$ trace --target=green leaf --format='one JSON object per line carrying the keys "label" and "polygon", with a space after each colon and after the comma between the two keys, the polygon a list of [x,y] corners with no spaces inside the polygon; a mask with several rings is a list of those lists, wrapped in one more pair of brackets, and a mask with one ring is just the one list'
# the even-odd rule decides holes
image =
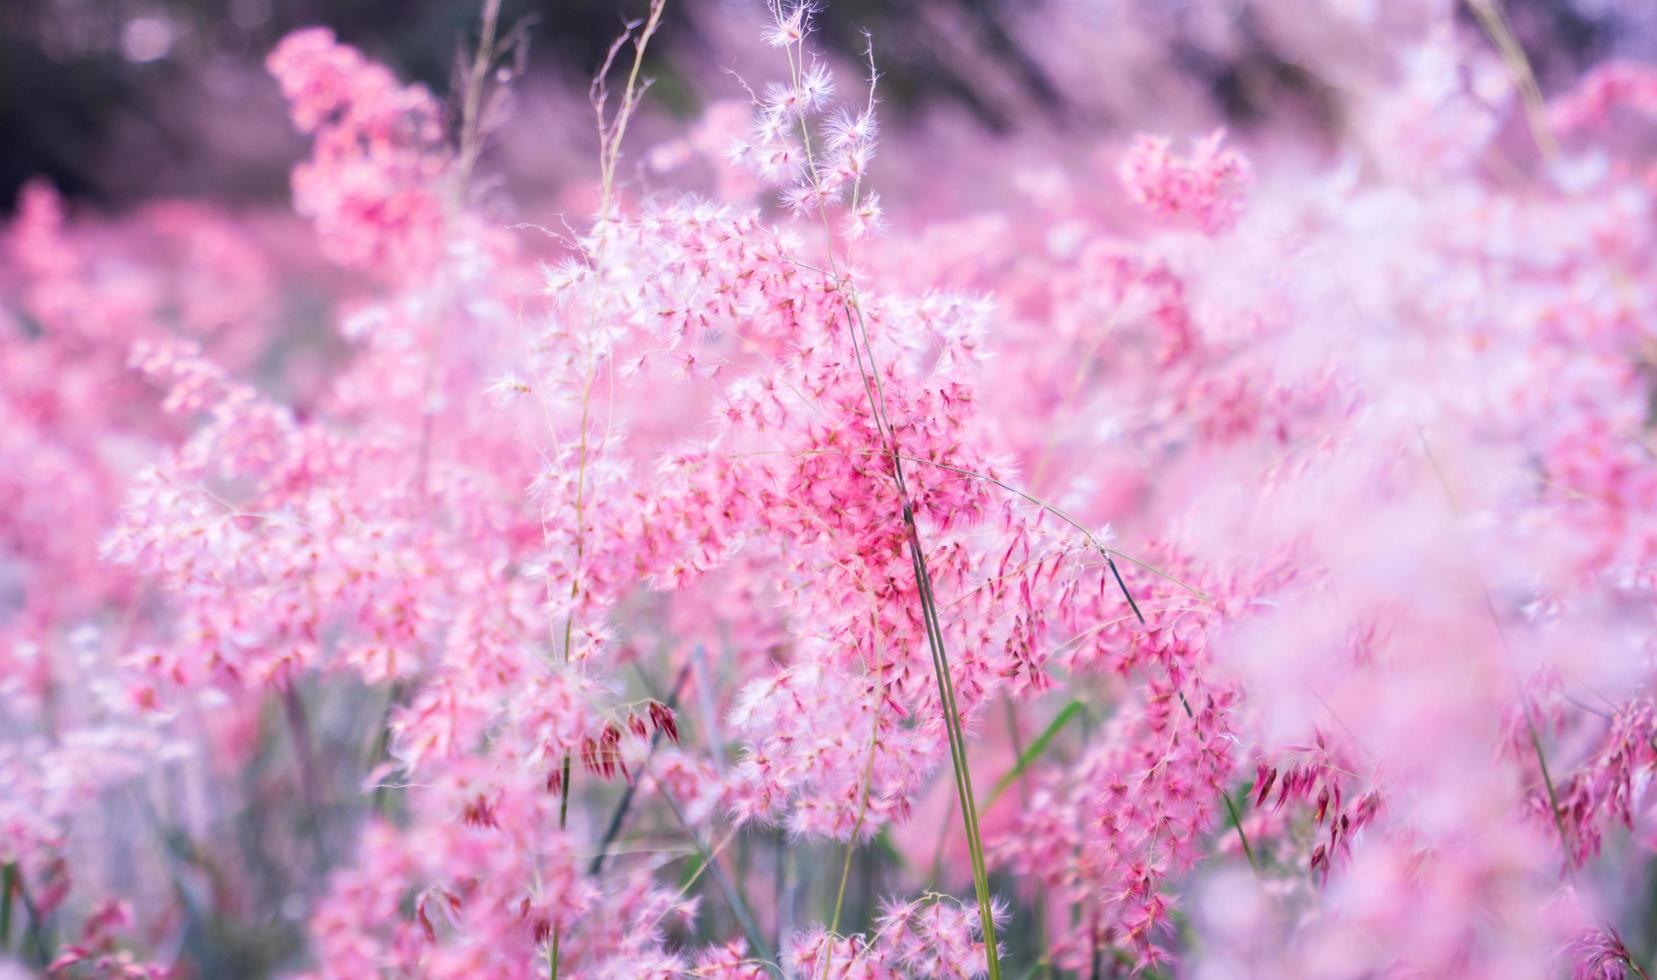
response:
{"label": "green leaf", "polygon": [[1029,766],[1039,759],[1056,736],[1072,719],[1085,711],[1085,704],[1080,699],[1072,699],[1055,717],[1047,727],[1025,750],[1019,757],[1014,767],[1000,778],[985,801],[980,806],[986,808],[993,804],[1017,778],[1025,772]]}

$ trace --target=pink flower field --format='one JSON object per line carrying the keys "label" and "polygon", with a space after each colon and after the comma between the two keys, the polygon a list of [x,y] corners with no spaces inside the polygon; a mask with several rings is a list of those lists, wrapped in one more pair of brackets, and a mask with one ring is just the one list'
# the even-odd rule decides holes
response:
{"label": "pink flower field", "polygon": [[[447,6],[436,77],[398,41],[250,1],[225,6],[269,38],[209,57],[210,13],[114,3],[118,57],[147,67],[174,164],[104,143],[85,171],[121,192],[92,194],[57,172],[23,179],[0,224],[0,977],[635,978],[1647,978],[1657,954],[1657,25],[1636,2],[1597,47],[1576,46],[1536,0],[1067,0],[808,4],[778,0],[627,0],[578,6],[602,39],[586,61],[536,40],[566,29],[561,8],[483,0]],[[227,193],[213,168],[228,153],[280,174],[274,192]]]}

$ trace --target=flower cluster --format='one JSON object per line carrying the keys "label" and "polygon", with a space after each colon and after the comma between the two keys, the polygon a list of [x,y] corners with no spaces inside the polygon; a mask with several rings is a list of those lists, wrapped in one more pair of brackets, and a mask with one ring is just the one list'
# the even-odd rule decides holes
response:
{"label": "flower cluster", "polygon": [[1196,142],[1189,158],[1175,157],[1166,138],[1142,135],[1120,162],[1119,175],[1131,199],[1161,219],[1173,224],[1188,223],[1213,236],[1235,224],[1249,179],[1248,164],[1237,152],[1221,147],[1225,134],[1221,129]]}
{"label": "flower cluster", "polygon": [[356,49],[339,44],[328,29],[316,28],[290,34],[266,59],[290,106],[294,126],[314,139],[311,159],[296,168],[293,177],[295,210],[315,223],[319,248],[332,260],[372,275],[417,276],[429,270],[444,234],[443,202],[434,181],[445,165],[438,102],[422,87],[403,87],[389,70],[368,60]]}

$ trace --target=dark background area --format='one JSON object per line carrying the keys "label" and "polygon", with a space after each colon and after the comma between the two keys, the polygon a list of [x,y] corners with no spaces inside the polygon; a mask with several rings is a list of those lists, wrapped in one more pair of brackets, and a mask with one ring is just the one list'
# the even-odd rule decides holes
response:
{"label": "dark background area", "polygon": [[[154,193],[203,195],[233,201],[267,201],[285,194],[288,169],[304,145],[279,126],[284,116],[273,84],[262,76],[262,57],[284,33],[320,23],[395,69],[443,94],[463,45],[475,32],[479,4],[459,0],[2,0],[0,21],[0,208],[9,210],[23,180],[44,175],[71,197],[111,208]],[[821,43],[854,59],[862,49],[864,29],[879,37],[883,106],[898,119],[922,106],[944,102],[964,110],[993,132],[1019,125],[1108,128],[1111,123],[1075,105],[1043,66],[1042,52],[1022,39],[1041,16],[1042,0],[831,0],[819,18]],[[1326,86],[1273,44],[1247,0],[1120,0],[1118,7],[1156,26],[1169,45],[1168,58],[1236,129],[1248,129],[1282,99],[1312,104],[1331,126],[1340,115]],[[1569,83],[1584,66],[1608,56],[1657,58],[1657,3],[1652,0],[1507,0],[1506,7],[1548,91]],[[646,0],[504,0],[502,23],[527,22],[531,33],[529,73],[575,81],[591,76],[625,17],[641,12]],[[677,114],[694,115],[702,98],[674,67],[715,45],[705,26],[728,7],[751,16],[763,0],[678,0],[671,2],[649,65],[657,105]],[[1211,18],[1217,6],[1234,21],[1231,42],[1219,51],[1187,24],[1201,7]],[[276,121],[230,142],[212,138],[214,112]],[[947,45],[922,26],[941,13],[960,29]],[[980,55],[965,66],[957,53],[964,38]],[[981,67],[995,67],[996,86],[986,86]],[[1023,98],[1009,105],[1009,89]]]}

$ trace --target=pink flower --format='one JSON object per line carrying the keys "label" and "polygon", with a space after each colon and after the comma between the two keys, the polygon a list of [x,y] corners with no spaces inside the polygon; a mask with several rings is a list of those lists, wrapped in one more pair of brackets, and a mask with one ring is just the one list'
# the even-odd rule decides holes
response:
{"label": "pink flower", "polygon": [[1224,130],[1217,130],[1195,143],[1190,157],[1173,156],[1169,139],[1141,135],[1119,164],[1118,173],[1132,200],[1172,227],[1193,225],[1209,236],[1221,233],[1234,225],[1243,204],[1243,196],[1252,180],[1247,162],[1235,151],[1220,148],[1225,136]]}

